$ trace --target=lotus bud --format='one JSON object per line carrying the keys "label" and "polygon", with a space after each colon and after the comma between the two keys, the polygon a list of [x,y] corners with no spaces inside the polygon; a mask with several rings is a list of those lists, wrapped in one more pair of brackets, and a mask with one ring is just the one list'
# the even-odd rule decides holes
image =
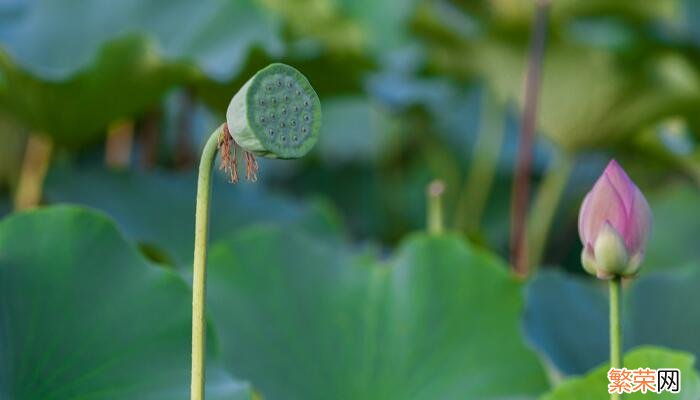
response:
{"label": "lotus bud", "polygon": [[580,238],[584,247],[581,258],[583,267],[587,272],[604,280],[616,275],[629,276],[636,274],[643,259],[651,225],[651,212],[645,197],[616,161],[612,160],[583,201],[580,209],[578,225]]}

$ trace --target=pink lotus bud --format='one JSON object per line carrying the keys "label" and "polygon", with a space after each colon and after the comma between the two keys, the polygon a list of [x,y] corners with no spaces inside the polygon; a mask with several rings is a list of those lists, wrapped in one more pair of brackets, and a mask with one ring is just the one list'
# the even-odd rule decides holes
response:
{"label": "pink lotus bud", "polygon": [[579,214],[579,235],[584,247],[582,254],[582,263],[585,270],[601,278],[609,278],[615,275],[630,276],[637,272],[643,258],[651,223],[651,212],[645,197],[616,161],[612,160],[583,201]]}

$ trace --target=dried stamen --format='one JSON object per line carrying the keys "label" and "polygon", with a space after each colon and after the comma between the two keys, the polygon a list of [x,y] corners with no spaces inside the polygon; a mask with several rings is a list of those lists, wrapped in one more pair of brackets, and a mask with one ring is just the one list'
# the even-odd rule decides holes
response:
{"label": "dried stamen", "polygon": [[[229,174],[231,183],[236,183],[238,182],[236,150],[237,145],[233,140],[229,132],[227,123],[224,127],[218,141],[218,145],[217,145],[221,158],[219,169]],[[233,152],[231,152],[231,147],[233,147]]]}
{"label": "dried stamen", "polygon": [[[221,162],[219,166],[219,169],[229,174],[231,183],[238,183],[237,162],[237,158],[236,154],[238,145],[233,139],[228,129],[228,125],[225,124],[218,141],[218,149],[221,155]],[[256,183],[259,169],[257,161],[253,153],[245,151],[246,163],[246,180]]]}
{"label": "dried stamen", "polygon": [[255,157],[252,153],[245,151],[246,159],[246,179],[252,182],[256,182],[258,177],[258,165],[257,161]]}

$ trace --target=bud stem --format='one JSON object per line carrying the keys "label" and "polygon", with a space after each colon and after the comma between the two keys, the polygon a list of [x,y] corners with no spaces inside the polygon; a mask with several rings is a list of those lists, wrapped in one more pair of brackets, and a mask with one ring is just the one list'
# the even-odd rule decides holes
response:
{"label": "bud stem", "polygon": [[[610,291],[610,368],[622,368],[621,356],[622,340],[621,312],[622,312],[620,299],[621,297],[622,287],[621,282],[623,278],[619,275],[615,275],[610,281],[609,285]],[[611,395],[611,400],[618,400],[620,395],[615,393]]]}
{"label": "bud stem", "polygon": [[205,330],[206,326],[205,315],[206,255],[207,249],[212,167],[216,155],[219,139],[225,124],[222,124],[217,130],[212,133],[203,150],[199,167],[195,217],[195,236],[193,274],[192,321],[192,358],[191,381],[191,400],[204,400],[206,343],[205,342]]}

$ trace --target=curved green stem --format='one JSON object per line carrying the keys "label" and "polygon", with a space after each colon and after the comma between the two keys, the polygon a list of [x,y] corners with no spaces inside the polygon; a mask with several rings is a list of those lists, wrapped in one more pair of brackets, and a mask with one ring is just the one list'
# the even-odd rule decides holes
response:
{"label": "curved green stem", "polygon": [[544,178],[539,187],[536,195],[528,218],[527,229],[527,234],[529,258],[529,273],[534,273],[540,265],[547,241],[552,223],[555,214],[562,195],[573,169],[575,163],[569,154],[562,154],[553,161],[546,172]]}
{"label": "curved green stem", "polygon": [[217,130],[212,133],[203,150],[199,167],[195,219],[195,234],[193,276],[192,321],[192,358],[191,381],[191,400],[204,400],[206,339],[205,334],[206,323],[205,316],[206,278],[206,261],[208,234],[212,166],[216,156],[218,142],[224,126],[223,123]]}
{"label": "curved green stem", "polygon": [[[610,280],[609,289],[610,287],[610,368],[622,368],[621,354],[622,340],[621,311],[621,295],[622,287],[621,282],[622,278],[618,274]],[[611,400],[615,400],[619,399],[619,394],[611,394]]]}

